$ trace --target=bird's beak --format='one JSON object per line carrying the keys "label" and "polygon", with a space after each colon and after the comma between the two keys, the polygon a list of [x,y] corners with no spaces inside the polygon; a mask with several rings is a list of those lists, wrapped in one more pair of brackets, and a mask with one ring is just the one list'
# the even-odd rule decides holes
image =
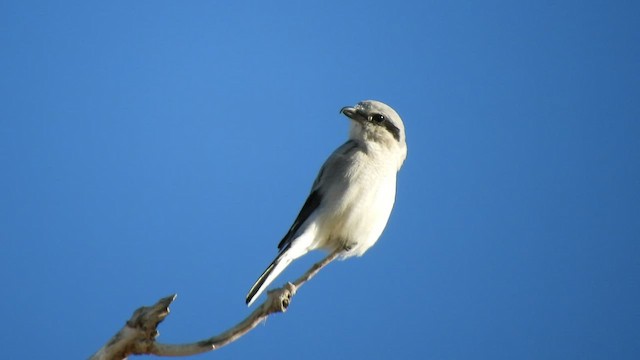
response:
{"label": "bird's beak", "polygon": [[351,119],[359,122],[363,122],[367,120],[367,117],[365,113],[361,110],[353,107],[350,107],[346,106],[348,107],[343,107],[340,111],[340,113],[344,114],[346,116]]}

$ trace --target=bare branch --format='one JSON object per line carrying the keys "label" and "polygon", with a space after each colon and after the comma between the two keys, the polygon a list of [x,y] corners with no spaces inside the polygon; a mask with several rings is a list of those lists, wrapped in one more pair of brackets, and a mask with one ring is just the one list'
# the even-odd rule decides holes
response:
{"label": "bare branch", "polygon": [[153,343],[158,335],[157,326],[169,313],[169,305],[176,299],[176,293],[161,299],[155,304],[151,306],[144,306],[134,311],[132,316],[118,333],[111,338],[109,342],[90,358],[91,360],[120,359],[125,359],[129,354],[136,353],[140,353],[138,349],[145,344]]}
{"label": "bare branch", "polygon": [[292,283],[287,283],[282,287],[268,292],[266,301],[258,307],[246,318],[232,328],[216,336],[193,343],[183,344],[167,344],[157,343],[155,340],[158,335],[157,327],[169,313],[169,305],[177,298],[175,294],[161,299],[154,305],[137,309],[123,328],[102,348],[89,359],[92,360],[105,360],[126,359],[127,355],[153,354],[159,356],[187,356],[215,350],[238,339],[247,333],[272,314],[285,312],[289,306],[292,298],[300,287],[310,280],[322,269],[338,257],[342,251],[337,251],[332,253],[319,262],[315,264],[304,274]]}

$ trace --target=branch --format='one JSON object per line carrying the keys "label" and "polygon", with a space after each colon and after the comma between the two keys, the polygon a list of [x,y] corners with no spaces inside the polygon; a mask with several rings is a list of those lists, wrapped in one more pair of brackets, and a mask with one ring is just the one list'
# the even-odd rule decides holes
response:
{"label": "branch", "polygon": [[148,307],[144,306],[136,310],[123,328],[104,346],[89,359],[92,360],[104,360],[125,359],[129,355],[153,354],[159,356],[187,356],[215,350],[238,339],[253,329],[270,315],[276,313],[284,313],[290,305],[292,298],[300,287],[310,280],[322,269],[338,257],[341,251],[336,251],[314,265],[303,275],[292,283],[287,283],[283,287],[272,290],[267,293],[267,299],[246,318],[232,328],[216,336],[193,343],[183,344],[164,344],[154,341],[159,334],[157,327],[169,313],[169,306],[176,298],[175,294],[161,299],[155,304]]}

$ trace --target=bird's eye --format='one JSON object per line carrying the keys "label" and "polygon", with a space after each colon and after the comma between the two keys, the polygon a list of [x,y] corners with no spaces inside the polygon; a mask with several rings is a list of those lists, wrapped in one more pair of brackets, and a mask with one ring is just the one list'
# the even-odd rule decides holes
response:
{"label": "bird's eye", "polygon": [[385,119],[384,115],[380,114],[374,114],[371,116],[371,120],[376,123],[378,124],[382,123]]}

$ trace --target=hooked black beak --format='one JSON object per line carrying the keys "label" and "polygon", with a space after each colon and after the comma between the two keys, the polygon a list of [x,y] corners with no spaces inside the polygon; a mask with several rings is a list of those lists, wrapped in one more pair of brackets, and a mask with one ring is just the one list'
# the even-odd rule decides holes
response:
{"label": "hooked black beak", "polygon": [[346,106],[348,107],[343,107],[339,112],[343,114],[349,118],[356,121],[363,122],[367,120],[367,116],[365,112],[359,109],[357,109],[353,107],[350,107]]}

